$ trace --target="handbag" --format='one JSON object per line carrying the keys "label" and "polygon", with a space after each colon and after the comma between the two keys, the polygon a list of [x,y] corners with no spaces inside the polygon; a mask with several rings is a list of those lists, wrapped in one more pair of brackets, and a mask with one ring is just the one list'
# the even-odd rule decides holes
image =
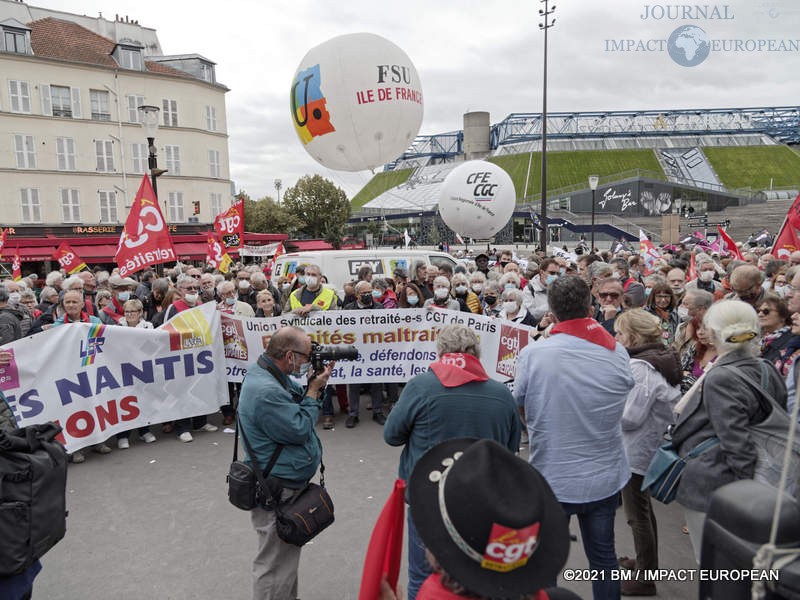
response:
{"label": "handbag", "polygon": [[[277,447],[265,469],[263,476],[259,477],[260,473],[252,465],[238,459],[239,420],[237,415],[236,424],[236,430],[232,462],[226,479],[228,486],[228,496],[230,503],[241,510],[250,511],[256,507],[264,504],[265,499],[272,497],[263,486],[264,481],[274,465],[283,447],[281,444]],[[244,432],[242,430],[242,436],[247,444]],[[248,452],[252,458],[248,445]]]}
{"label": "handbag", "polygon": [[649,465],[643,480],[641,491],[648,491],[653,498],[665,504],[672,502],[676,496],[681,477],[688,460],[694,459],[718,444],[720,440],[716,437],[712,437],[695,446],[685,457],[680,457],[671,441],[665,443],[657,449]]}
{"label": "handbag", "polygon": [[278,536],[285,542],[301,547],[334,522],[334,508],[332,500],[324,485],[324,479],[321,474],[320,484],[309,483],[300,493],[285,501],[275,503],[276,524]]}

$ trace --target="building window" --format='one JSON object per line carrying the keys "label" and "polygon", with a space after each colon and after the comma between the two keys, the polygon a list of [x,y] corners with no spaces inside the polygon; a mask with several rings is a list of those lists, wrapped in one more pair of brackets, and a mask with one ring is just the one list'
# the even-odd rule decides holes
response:
{"label": "building window", "polygon": [[14,135],[14,146],[17,168],[22,169],[34,169],[37,167],[36,154],[36,149],[33,136],[23,135]]}
{"label": "building window", "polygon": [[133,123],[141,123],[141,112],[137,108],[145,104],[145,100],[144,96],[136,95],[127,95],[128,122]]}
{"label": "building window", "polygon": [[134,143],[132,146],[133,170],[134,173],[146,173],[148,170],[148,149],[147,144],[141,143]]}
{"label": "building window", "polygon": [[163,111],[163,125],[167,126],[178,127],[178,120],[177,101],[173,100],[163,99],[162,103]]}
{"label": "building window", "polygon": [[22,188],[20,192],[21,219],[23,223],[42,223],[41,212],[41,208],[39,198],[39,190],[35,188]]}
{"label": "building window", "polygon": [[2,28],[3,38],[3,48],[6,52],[10,52],[24,54],[29,54],[28,32],[24,30],[6,26]]}
{"label": "building window", "polygon": [[9,80],[9,92],[11,108],[12,112],[21,113],[31,113],[31,108],[29,88],[28,82],[23,81]]}
{"label": "building window", "polygon": [[216,216],[222,213],[222,193],[210,193],[210,208],[212,216]]}
{"label": "building window", "polygon": [[75,144],[73,138],[61,137],[56,137],[56,144],[57,168],[59,170],[73,171],[76,170],[75,155]]}
{"label": "building window", "polygon": [[205,115],[207,126],[207,130],[212,131],[217,131],[216,108],[213,106],[207,105],[205,108]]}
{"label": "building window", "polygon": [[91,114],[91,120],[111,121],[109,93],[110,92],[98,90],[90,90]]}
{"label": "building window", "polygon": [[50,87],[50,94],[52,110],[52,115],[58,117],[67,117],[71,118],[73,116],[71,91],[69,87],[52,85]]}
{"label": "building window", "polygon": [[96,164],[96,170],[99,172],[111,172],[115,171],[113,153],[113,142],[109,140],[95,140]]}
{"label": "building window", "polygon": [[184,222],[184,211],[183,192],[169,192],[168,197],[168,204],[169,222]]}
{"label": "building window", "polygon": [[216,178],[220,178],[220,156],[219,151],[215,150],[208,150],[209,167],[209,171],[210,177]]}
{"label": "building window", "polygon": [[119,46],[117,49],[118,62],[122,68],[134,70],[144,70],[144,64],[140,48],[136,48]]}
{"label": "building window", "polygon": [[100,207],[100,223],[117,223],[117,205],[116,192],[112,191],[104,191],[98,191]]}
{"label": "building window", "polygon": [[80,210],[79,193],[77,189],[59,189],[62,211],[62,220],[66,223],[80,223]]}
{"label": "building window", "polygon": [[180,147],[175,145],[168,145],[164,147],[165,153],[167,171],[172,175],[180,175]]}

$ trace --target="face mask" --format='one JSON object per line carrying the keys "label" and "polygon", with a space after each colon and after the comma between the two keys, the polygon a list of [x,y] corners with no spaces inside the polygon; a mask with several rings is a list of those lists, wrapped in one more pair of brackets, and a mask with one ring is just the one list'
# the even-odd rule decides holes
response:
{"label": "face mask", "polygon": [[564,267],[560,267],[559,269],[559,273],[562,277],[566,272],[566,268]]}
{"label": "face mask", "polygon": [[615,272],[612,273],[612,278],[616,280],[619,280],[621,277],[620,273],[615,271]]}
{"label": "face mask", "polygon": [[417,304],[419,300],[418,296],[407,296],[406,300],[408,304],[412,306],[417,305]]}
{"label": "face mask", "polygon": [[365,305],[369,305],[372,304],[373,298],[371,293],[365,293],[360,295],[360,300],[361,304]]}
{"label": "face mask", "polygon": [[438,288],[434,290],[434,296],[438,299],[446,299],[449,294],[449,290],[446,288]]}
{"label": "face mask", "polygon": [[309,371],[311,366],[310,362],[299,365],[301,366],[295,368],[294,366],[295,370],[291,372],[291,376],[295,378],[301,378],[307,375]]}
{"label": "face mask", "polygon": [[292,286],[291,282],[285,282],[281,284],[282,289],[288,289]]}
{"label": "face mask", "polygon": [[383,294],[381,291],[377,290],[372,290],[371,294],[373,298],[377,299],[381,297]]}
{"label": "face mask", "polygon": [[487,305],[492,306],[496,303],[497,299],[496,297],[492,296],[485,296],[485,300]]}
{"label": "face mask", "polygon": [[249,281],[245,280],[240,280],[238,283],[238,288],[241,290],[247,290],[251,287]]}
{"label": "face mask", "polygon": [[474,284],[472,285],[472,289],[476,294],[480,294],[481,293],[483,289],[483,285],[478,283],[479,284]]}
{"label": "face mask", "polygon": [[709,282],[713,280],[714,276],[714,271],[701,271],[699,274],[699,279],[704,282]]}
{"label": "face mask", "polygon": [[646,297],[650,295],[652,291],[652,288],[645,288],[645,295]]}
{"label": "face mask", "polygon": [[517,289],[515,285],[512,283],[508,283],[504,285],[504,289],[506,290],[513,289]]}
{"label": "face mask", "polygon": [[21,296],[20,293],[16,292],[11,292],[8,299],[8,303],[12,305],[18,305],[20,301]]}
{"label": "face mask", "polygon": [[187,304],[192,305],[196,304],[200,296],[196,293],[188,293],[184,295],[184,300]]}
{"label": "face mask", "polygon": [[783,297],[784,293],[785,286],[782,284],[775,286],[774,290],[779,296]]}
{"label": "face mask", "polygon": [[505,267],[508,263],[508,261],[501,261],[498,263],[501,267],[505,268]]}
{"label": "face mask", "polygon": [[684,306],[679,306],[677,309],[677,313],[680,319],[684,320],[688,317],[689,313],[688,309]]}
{"label": "face mask", "polygon": [[517,303],[514,301],[505,301],[502,305],[503,310],[508,314],[508,313],[512,313],[516,311],[517,309]]}
{"label": "face mask", "polygon": [[231,306],[235,305],[236,301],[236,299],[232,297],[226,297],[225,300],[226,305]]}
{"label": "face mask", "polygon": [[128,291],[123,291],[125,292],[121,292],[116,296],[119,301],[124,303],[130,299],[131,293]]}
{"label": "face mask", "polygon": [[546,285],[548,285],[548,286],[554,282],[557,278],[558,277],[554,274],[550,274],[546,276],[545,281]]}
{"label": "face mask", "polygon": [[306,282],[306,277],[304,276],[299,276],[297,277],[299,284],[304,285]]}
{"label": "face mask", "polygon": [[466,294],[467,290],[468,290],[467,286],[463,285],[458,285],[460,286],[456,286],[455,290],[457,294]]}
{"label": "face mask", "polygon": [[305,285],[308,287],[316,287],[319,282],[318,278],[314,276],[309,276],[305,278]]}
{"label": "face mask", "polygon": [[679,295],[683,293],[684,292],[684,288],[685,287],[681,286],[677,288],[673,288],[673,292],[677,295]]}
{"label": "face mask", "polygon": [[630,270],[630,276],[635,279],[638,279],[639,275],[639,271],[637,270],[632,270],[634,269]]}

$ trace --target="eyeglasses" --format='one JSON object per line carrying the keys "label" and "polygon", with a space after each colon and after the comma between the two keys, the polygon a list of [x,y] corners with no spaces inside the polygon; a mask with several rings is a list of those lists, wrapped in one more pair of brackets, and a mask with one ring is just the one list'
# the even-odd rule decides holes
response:
{"label": "eyeglasses", "polygon": [[758,315],[768,316],[772,312],[773,312],[771,309],[767,308],[762,308],[757,310]]}
{"label": "eyeglasses", "polygon": [[191,275],[192,278],[199,280],[202,277],[199,275]]}
{"label": "eyeglasses", "polygon": [[307,358],[311,357],[310,356],[310,353],[305,353],[298,350],[292,349],[290,350],[295,353],[303,356]]}
{"label": "eyeglasses", "polygon": [[188,285],[190,286],[184,286],[183,290],[191,292],[192,291],[199,291],[199,286],[194,286]]}
{"label": "eyeglasses", "polygon": [[142,310],[126,310],[125,309],[124,314],[137,314],[142,312]]}
{"label": "eyeglasses", "polygon": [[618,299],[620,296],[620,294],[616,292],[601,292],[597,295],[601,298],[605,298]]}

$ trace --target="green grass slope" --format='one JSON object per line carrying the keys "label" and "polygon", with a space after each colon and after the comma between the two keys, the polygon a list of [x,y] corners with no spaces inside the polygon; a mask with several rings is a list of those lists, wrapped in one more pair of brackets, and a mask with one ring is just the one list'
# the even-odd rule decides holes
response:
{"label": "green grass slope", "polygon": [[730,189],[742,188],[769,189],[771,180],[773,187],[785,187],[800,184],[800,156],[787,146],[754,146],[752,147],[704,147],[703,151],[714,168],[721,182]]}
{"label": "green grass slope", "polygon": [[414,169],[403,169],[400,170],[377,173],[351,200],[351,206],[353,211],[360,209],[363,205],[375,198],[384,192],[407,181]]}

